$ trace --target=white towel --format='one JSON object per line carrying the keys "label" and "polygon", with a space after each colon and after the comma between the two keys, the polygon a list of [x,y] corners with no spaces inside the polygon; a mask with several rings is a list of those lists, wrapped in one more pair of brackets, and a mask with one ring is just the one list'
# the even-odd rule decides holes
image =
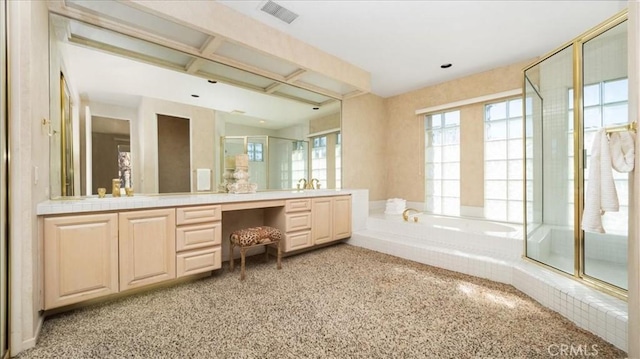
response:
{"label": "white towel", "polygon": [[615,170],[622,173],[627,173],[633,171],[634,167],[635,139],[635,133],[628,131],[618,132],[609,134],[609,143],[612,160],[612,165]]}
{"label": "white towel", "polygon": [[582,230],[594,232],[605,233],[602,223],[602,216],[606,211],[617,212],[619,208],[618,198],[613,179],[611,158],[607,134],[605,129],[600,129],[594,139],[592,146],[589,173],[589,181],[585,201],[585,206],[582,221]]}
{"label": "white towel", "polygon": [[210,191],[211,189],[211,170],[207,168],[199,168],[197,169],[196,170],[196,177],[197,181],[196,182],[196,190],[199,191]]}

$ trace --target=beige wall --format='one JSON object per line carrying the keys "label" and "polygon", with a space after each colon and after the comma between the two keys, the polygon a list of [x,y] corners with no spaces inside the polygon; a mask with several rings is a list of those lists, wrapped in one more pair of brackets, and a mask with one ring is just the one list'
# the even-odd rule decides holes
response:
{"label": "beige wall", "polygon": [[[527,61],[499,68],[410,92],[386,99],[388,117],[387,138],[387,158],[393,159],[393,165],[388,172],[386,194],[388,198],[397,197],[416,202],[424,202],[424,128],[423,117],[415,114],[416,110],[521,88],[522,84],[522,69],[531,61]],[[483,182],[480,176],[483,172],[482,154],[483,144],[482,105],[465,107],[461,120],[461,139],[463,143],[461,151],[461,177],[465,178],[461,184],[461,206],[481,206],[483,202]]]}
{"label": "beige wall", "polygon": [[460,151],[460,205],[470,207],[484,207],[484,182],[480,179],[484,178],[484,104],[474,104],[461,108]]}
{"label": "beige wall", "polygon": [[332,114],[327,116],[315,119],[309,121],[309,133],[311,134],[335,129],[340,128],[340,113],[335,113],[337,114]]}
{"label": "beige wall", "polygon": [[378,96],[371,94],[367,94],[343,101],[342,114],[342,126],[343,188],[352,188],[369,189],[369,201],[382,200],[387,198],[386,186],[389,169],[395,166],[388,163],[388,159],[392,158],[387,151],[387,110],[385,106],[385,100]]}
{"label": "beige wall", "polygon": [[36,211],[36,204],[48,199],[49,181],[49,139],[46,128],[41,125],[41,120],[49,118],[49,89],[48,84],[49,68],[47,52],[48,46],[48,18],[46,2],[34,1],[7,1],[8,47],[8,84],[11,95],[9,101],[9,149],[10,153],[9,172],[10,213],[9,224],[11,230],[9,235],[10,259],[9,281],[11,290],[10,295],[11,305],[9,315],[10,328],[9,335],[12,354],[35,345],[36,334],[42,324],[42,316],[37,312],[41,309],[42,283],[41,270],[42,258],[40,249],[42,245],[38,231]]}

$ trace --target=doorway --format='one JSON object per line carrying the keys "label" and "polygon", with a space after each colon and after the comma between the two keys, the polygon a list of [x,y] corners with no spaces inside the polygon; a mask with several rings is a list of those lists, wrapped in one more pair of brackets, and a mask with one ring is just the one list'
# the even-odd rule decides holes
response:
{"label": "doorway", "polygon": [[168,193],[191,192],[191,167],[190,144],[190,124],[189,119],[159,114],[157,115],[158,157],[158,183],[159,193]]}
{"label": "doorway", "polygon": [[92,135],[92,170],[91,194],[97,194],[97,188],[104,188],[111,189],[112,185],[112,180],[118,178],[122,179],[121,188],[125,188],[126,180],[129,179],[129,187],[131,182],[131,161],[129,153],[130,141],[130,124],[128,120],[117,119],[95,116],[93,116],[91,121]]}

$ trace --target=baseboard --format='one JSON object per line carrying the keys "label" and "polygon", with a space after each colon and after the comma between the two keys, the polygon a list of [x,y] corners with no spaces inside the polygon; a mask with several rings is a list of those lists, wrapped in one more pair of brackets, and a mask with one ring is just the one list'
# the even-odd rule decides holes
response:
{"label": "baseboard", "polygon": [[[22,343],[20,352],[36,347],[37,341],[42,329],[44,321],[44,315],[40,314],[37,323],[35,330],[34,337],[24,340]],[[19,352],[13,353],[10,347],[7,354],[9,358],[10,357],[18,354]]]}

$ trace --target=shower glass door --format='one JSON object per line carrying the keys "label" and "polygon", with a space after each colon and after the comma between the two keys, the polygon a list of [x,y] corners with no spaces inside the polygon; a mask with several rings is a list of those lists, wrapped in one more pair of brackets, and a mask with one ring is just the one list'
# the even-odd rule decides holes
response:
{"label": "shower glass door", "polygon": [[[591,163],[592,145],[599,130],[606,127],[610,133],[614,127],[626,132],[629,123],[627,65],[627,14],[623,12],[575,39],[569,44],[545,56],[524,70],[524,97],[525,129],[523,133],[525,140],[525,182],[527,205],[525,212],[525,256],[616,295],[625,296],[627,287],[627,251],[629,211],[629,174],[612,171],[620,209],[594,216],[596,220],[601,218],[605,233],[593,232],[598,226],[590,226],[590,231],[583,231],[582,222],[586,206],[595,203],[597,214],[600,209],[600,196],[587,196],[590,186],[595,185],[601,172],[595,170],[601,162]],[[601,142],[605,149],[610,148],[613,137],[604,135]]]}
{"label": "shower glass door", "polygon": [[569,46],[551,55],[525,71],[525,128],[526,186],[528,206],[526,217],[527,238],[525,251],[527,257],[574,275],[575,250],[574,245],[574,208],[572,175],[574,166],[571,158],[573,150],[573,141],[570,136],[571,128],[567,120],[570,116],[567,104],[570,98],[567,90],[573,85],[573,46]]}
{"label": "shower glass door", "polygon": [[[627,22],[623,22],[590,39],[582,45],[583,61],[583,130],[584,136],[583,147],[586,154],[584,174],[585,194],[591,184],[589,176],[591,161],[591,147],[597,132],[600,128],[628,124],[628,113],[627,46]],[[627,252],[629,211],[629,174],[612,170],[619,204],[619,212],[606,212],[602,217],[602,226],[606,233],[585,231],[582,254],[583,276],[612,284],[623,289],[627,289]]]}

